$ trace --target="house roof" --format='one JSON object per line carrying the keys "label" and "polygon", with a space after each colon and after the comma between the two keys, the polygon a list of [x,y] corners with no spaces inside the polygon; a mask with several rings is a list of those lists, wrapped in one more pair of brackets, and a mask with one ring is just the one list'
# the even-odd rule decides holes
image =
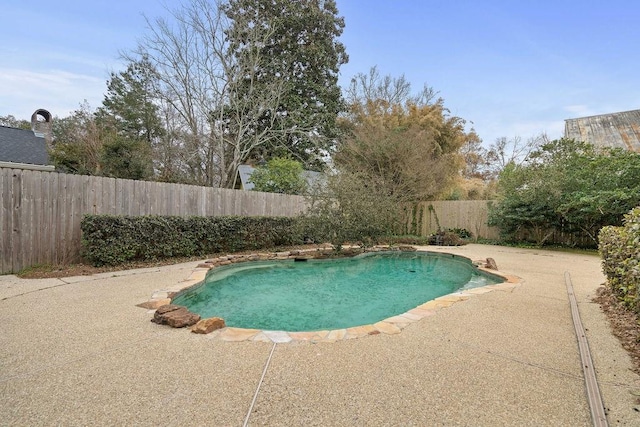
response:
{"label": "house roof", "polygon": [[22,163],[26,164],[45,165],[49,165],[49,158],[44,137],[36,135],[33,131],[3,126],[0,126],[0,162]]}
{"label": "house roof", "polygon": [[[249,165],[240,165],[238,168],[238,173],[242,185],[242,189],[247,190],[252,190],[254,186],[253,182],[250,182],[250,175],[254,172],[255,168]],[[311,188],[323,179],[323,174],[319,172],[303,170],[302,175],[307,182],[308,186]]]}
{"label": "house roof", "polygon": [[624,112],[605,114],[565,120],[565,137],[590,143],[596,146],[618,148],[624,148],[633,151],[640,152],[640,110],[633,110]]}

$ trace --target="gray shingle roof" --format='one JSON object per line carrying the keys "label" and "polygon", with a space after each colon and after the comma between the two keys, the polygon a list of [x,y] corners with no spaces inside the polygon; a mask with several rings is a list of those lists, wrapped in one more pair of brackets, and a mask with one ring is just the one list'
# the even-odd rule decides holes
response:
{"label": "gray shingle roof", "polygon": [[49,165],[49,159],[45,139],[41,137],[36,136],[33,131],[3,126],[0,126],[0,161],[18,163],[22,163],[40,165]]}

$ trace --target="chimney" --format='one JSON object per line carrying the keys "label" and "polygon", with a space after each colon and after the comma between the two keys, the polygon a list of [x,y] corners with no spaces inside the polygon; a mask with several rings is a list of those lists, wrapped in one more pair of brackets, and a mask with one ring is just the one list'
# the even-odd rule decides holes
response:
{"label": "chimney", "polygon": [[35,135],[39,137],[43,137],[48,147],[51,147],[53,138],[52,117],[50,113],[46,110],[42,109],[37,109],[31,117],[31,128]]}

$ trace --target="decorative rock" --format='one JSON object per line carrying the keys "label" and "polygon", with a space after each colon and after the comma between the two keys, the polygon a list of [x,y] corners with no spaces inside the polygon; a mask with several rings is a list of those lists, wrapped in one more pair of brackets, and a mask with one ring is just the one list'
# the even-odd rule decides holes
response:
{"label": "decorative rock", "polygon": [[415,247],[406,245],[401,245],[397,248],[401,251],[404,251],[409,252],[418,250]]}
{"label": "decorative rock", "polygon": [[200,316],[189,311],[186,307],[172,304],[168,304],[160,307],[155,312],[154,317],[151,321],[158,324],[165,324],[175,328],[181,328],[187,326],[192,326],[200,320]]}
{"label": "decorative rock", "polygon": [[485,268],[489,269],[498,270],[497,264],[493,258],[487,258]]}
{"label": "decorative rock", "polygon": [[171,299],[169,298],[165,298],[163,299],[154,299],[138,304],[137,303],[137,307],[145,308],[146,309],[153,310],[165,305],[167,305],[171,303]]}
{"label": "decorative rock", "polygon": [[224,319],[217,317],[212,318],[202,319],[191,328],[191,332],[201,334],[208,334],[216,330],[226,327]]}

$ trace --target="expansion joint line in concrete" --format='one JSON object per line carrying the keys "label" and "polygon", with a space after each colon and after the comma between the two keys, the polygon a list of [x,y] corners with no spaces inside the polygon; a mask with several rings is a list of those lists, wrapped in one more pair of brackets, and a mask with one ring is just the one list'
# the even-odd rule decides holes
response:
{"label": "expansion joint line in concrete", "polygon": [[595,370],[584,328],[582,324],[574,291],[571,279],[569,272],[565,272],[564,276],[568,294],[574,326],[576,334],[584,375],[586,389],[588,401],[590,408],[593,424],[596,427],[607,427],[608,425],[605,413],[604,406],[597,381]]}
{"label": "expansion joint line in concrete", "polygon": [[42,288],[36,289],[18,294],[2,298],[0,301],[3,301],[23,296],[29,294],[42,291],[51,289],[71,284],[61,279],[57,279],[63,282],[58,284],[49,286]]}
{"label": "expansion joint line in concrete", "polygon": [[247,427],[248,425],[249,419],[258,396],[259,392],[272,358],[272,356],[276,347],[277,343],[274,343],[271,350],[266,362],[260,379],[255,392],[250,406],[246,416],[244,420],[243,427]]}

